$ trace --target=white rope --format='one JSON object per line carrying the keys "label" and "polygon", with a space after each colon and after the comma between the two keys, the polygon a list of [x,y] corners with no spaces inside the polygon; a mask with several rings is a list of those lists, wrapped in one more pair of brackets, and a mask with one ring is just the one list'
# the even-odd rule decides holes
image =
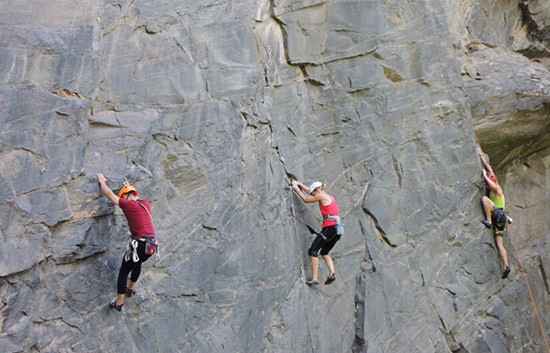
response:
{"label": "white rope", "polygon": [[306,314],[307,318],[311,344],[312,352],[315,353],[315,347],[313,337],[309,307],[306,290],[307,286],[305,282],[305,275],[306,275],[301,252],[299,244],[299,241],[294,204],[294,200],[292,188],[290,190],[292,212],[294,221],[294,231],[296,239],[296,243],[300,261],[301,274],[303,279],[302,283],[303,287],[304,298],[306,310]]}

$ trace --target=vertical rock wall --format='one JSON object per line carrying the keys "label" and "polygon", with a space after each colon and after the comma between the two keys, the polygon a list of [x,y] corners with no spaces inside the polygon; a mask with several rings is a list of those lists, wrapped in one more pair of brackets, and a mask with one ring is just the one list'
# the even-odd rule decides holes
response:
{"label": "vertical rock wall", "polygon": [[[467,99],[470,105],[476,133],[483,149],[491,158],[491,162],[505,192],[507,213],[513,218],[512,235],[505,236],[504,242],[514,267],[518,269],[520,258],[526,270],[526,276],[545,331],[550,323],[548,319],[548,226],[548,158],[548,104],[550,100],[548,88],[550,82],[548,54],[549,50],[547,36],[550,5],[545,1],[529,0],[525,1],[480,1],[476,3],[477,11],[465,11],[468,25],[450,34],[464,45],[456,52],[462,69]],[[497,334],[501,347],[492,351],[509,351],[538,352],[547,350],[523,276],[513,276],[514,285],[508,284],[500,290],[483,307],[487,314],[485,336]],[[454,5],[470,9],[466,1],[454,2]],[[465,23],[453,16],[455,24]],[[515,331],[515,337],[510,336]]]}
{"label": "vertical rock wall", "polygon": [[[2,34],[0,41],[0,288],[0,352],[79,352],[495,352],[540,351],[543,342],[514,259],[512,278],[505,282],[500,279],[501,267],[490,232],[479,223],[482,188],[474,134],[478,94],[460,74],[481,71],[462,51],[469,42],[461,30],[484,21],[452,16],[457,8],[473,9],[483,2],[440,0],[323,0],[199,1],[42,1],[23,0],[16,6],[0,4]],[[145,263],[136,296],[126,300],[122,314],[107,309],[107,302],[114,297],[118,268],[128,240],[125,217],[99,191],[95,175],[103,172],[116,191],[127,178],[152,205],[153,218],[161,244],[161,261]],[[305,182],[322,180],[338,202],[347,232],[332,252],[338,280],[330,286],[307,287],[300,279],[310,272],[307,248],[320,227],[318,207],[304,204],[288,189],[288,180],[295,177]],[[526,264],[539,303],[547,297],[545,267],[547,255],[523,246],[531,261]],[[499,13],[522,13],[511,2],[484,1]],[[529,162],[541,171],[537,183],[546,182],[546,159]],[[516,27],[493,34],[505,43]],[[523,179],[514,179],[519,193]],[[321,279],[328,273],[321,263]]]}

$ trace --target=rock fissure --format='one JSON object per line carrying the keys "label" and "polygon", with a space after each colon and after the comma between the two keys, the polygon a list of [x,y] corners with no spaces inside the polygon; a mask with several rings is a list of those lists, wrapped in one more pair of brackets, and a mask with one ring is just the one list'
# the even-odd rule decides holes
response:
{"label": "rock fissure", "polygon": [[89,99],[85,97],[76,92],[73,92],[67,89],[59,89],[61,90],[55,90],[50,92],[53,94],[62,97],[74,97],[80,99]]}

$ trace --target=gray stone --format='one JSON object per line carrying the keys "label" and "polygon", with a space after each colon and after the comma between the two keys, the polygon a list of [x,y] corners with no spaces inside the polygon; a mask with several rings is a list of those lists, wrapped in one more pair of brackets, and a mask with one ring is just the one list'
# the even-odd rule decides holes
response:
{"label": "gray stone", "polygon": [[[548,84],[549,80],[548,71],[544,65],[530,62],[526,57],[499,48],[493,49],[484,46],[472,50],[472,55],[466,58],[467,62],[474,63],[478,69],[479,75],[475,77],[469,77],[465,80],[467,91],[472,107],[472,113],[476,122],[476,132],[482,144],[483,150],[491,156],[492,162],[496,169],[501,169],[512,161],[548,147],[547,135],[548,127],[546,104],[549,100]],[[521,135],[511,138],[520,127],[514,125],[521,122]],[[507,145],[506,149],[502,149],[501,145]]]}
{"label": "gray stone", "polygon": [[47,190],[41,190],[17,197],[14,200],[14,204],[22,211],[29,215],[29,221],[32,223],[44,223],[50,227],[54,226],[59,222],[70,219],[72,215],[68,201],[66,190],[62,189],[51,189]]}
{"label": "gray stone", "polygon": [[550,39],[550,23],[547,18],[550,18],[550,6],[543,1],[537,0],[531,0],[520,3],[520,6],[525,16],[526,22],[528,26],[529,34],[532,35],[535,42],[540,41],[547,49],[549,44],[548,40]]}
{"label": "gray stone", "polygon": [[[25,0],[16,5],[0,4],[0,125],[0,351],[155,352],[539,352],[544,344],[512,245],[511,231],[503,238],[513,273],[502,281],[502,267],[492,234],[479,221],[483,216],[479,201],[484,192],[474,131],[500,178],[514,222],[511,228],[545,328],[548,324],[548,198],[546,194],[548,161],[548,7],[543,1],[451,0],[421,0],[412,4],[404,0],[202,1],[160,1],[36,2]],[[134,297],[126,299],[121,314],[106,306],[115,297],[118,269],[129,239],[125,216],[100,191],[95,174],[104,173],[115,193],[128,180],[152,206],[152,217],[160,243],[161,261],[145,261]],[[309,287],[303,282],[311,273],[307,250],[322,225],[317,204],[304,204],[289,188],[289,180],[322,181],[337,201],[347,232],[331,251],[338,279],[332,284]],[[329,271],[321,262],[319,277],[323,283]]]}

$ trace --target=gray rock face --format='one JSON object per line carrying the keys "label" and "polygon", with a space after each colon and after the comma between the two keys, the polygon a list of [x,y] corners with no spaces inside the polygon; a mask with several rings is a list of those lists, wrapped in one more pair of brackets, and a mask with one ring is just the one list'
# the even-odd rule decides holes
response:
{"label": "gray rock face", "polygon": [[[484,151],[489,154],[507,198],[507,214],[513,217],[512,238],[504,240],[509,254],[513,251],[516,259],[521,259],[527,270],[527,278],[544,327],[548,327],[546,310],[548,290],[546,271],[547,267],[548,205],[547,187],[548,163],[548,88],[549,78],[547,54],[549,46],[544,34],[550,3],[537,1],[522,1],[519,5],[522,21],[509,21],[513,4],[504,2],[492,5],[506,10],[487,12],[486,26],[495,26],[503,17],[508,20],[503,24],[510,36],[507,41],[489,39],[476,30],[471,31],[472,37],[466,39],[467,45],[458,54],[461,63],[467,98],[471,106],[476,132]],[[488,330],[482,331],[484,346],[478,346],[480,351],[545,351],[545,346],[536,344],[543,335],[539,327],[537,333],[526,328],[539,326],[537,320],[532,313],[534,308],[524,290],[507,287],[498,292],[500,300],[494,300],[483,308],[500,320],[486,320]],[[513,328],[509,323],[521,305],[530,306],[527,322]],[[514,331],[515,339],[510,339],[510,331]]]}
{"label": "gray rock face", "polygon": [[[519,4],[525,21],[522,26],[528,30],[517,33],[509,39],[516,43],[522,42],[531,43],[522,48],[508,47],[502,42],[497,42],[482,44],[475,41],[467,45],[464,52],[460,53],[460,58],[467,96],[471,106],[477,135],[485,152],[491,156],[492,163],[499,173],[509,201],[507,208],[508,212],[515,220],[514,228],[517,241],[524,248],[545,243],[545,239],[548,234],[547,210],[548,198],[543,190],[547,190],[546,185],[549,123],[548,116],[549,90],[550,78],[547,59],[548,43],[538,34],[544,32],[550,5],[540,1],[524,1]],[[510,50],[520,50],[525,56]],[[528,251],[531,256],[541,253]]]}
{"label": "gray rock face", "polygon": [[[513,272],[507,281],[500,279],[502,268],[491,233],[480,224],[482,187],[474,130],[501,178],[514,221],[512,228],[544,327],[548,328],[548,198],[545,194],[548,173],[547,70],[543,59],[548,19],[545,2],[423,0],[412,3],[403,0],[203,1],[103,1],[96,2],[20,1],[17,6],[0,4],[2,31],[0,50],[0,273],[0,351],[7,352],[487,352],[541,352],[545,346],[509,237],[504,238]],[[147,260],[134,297],[126,299],[122,313],[111,311],[106,304],[115,297],[117,271],[128,241],[127,223],[121,211],[101,195],[95,174],[104,173],[115,191],[127,180],[137,187],[140,196],[151,201],[154,222],[161,245],[161,261]],[[323,181],[338,203],[347,232],[332,252],[338,281],[329,286],[307,287],[301,279],[311,274],[307,250],[321,224],[317,205],[305,204],[287,187],[290,179]],[[517,53],[533,54],[537,48],[540,64]],[[522,22],[527,11],[537,25]],[[329,274],[321,263],[321,280]]]}
{"label": "gray rock face", "polygon": [[484,150],[491,155],[493,164],[496,168],[501,169],[515,161],[537,151],[542,150],[549,146],[548,135],[550,129],[547,104],[550,100],[550,93],[549,89],[550,77],[548,70],[543,64],[536,62],[531,62],[525,57],[502,48],[490,48],[484,45],[472,45],[464,60],[465,89],[469,97],[478,137],[482,143]]}
{"label": "gray rock face", "polygon": [[536,53],[537,50],[544,52],[540,54],[547,54],[550,43],[550,23],[548,19],[550,18],[550,7],[548,3],[540,0],[521,1],[519,5],[524,16],[524,21],[527,27],[529,34],[529,39],[536,44],[531,46]]}

